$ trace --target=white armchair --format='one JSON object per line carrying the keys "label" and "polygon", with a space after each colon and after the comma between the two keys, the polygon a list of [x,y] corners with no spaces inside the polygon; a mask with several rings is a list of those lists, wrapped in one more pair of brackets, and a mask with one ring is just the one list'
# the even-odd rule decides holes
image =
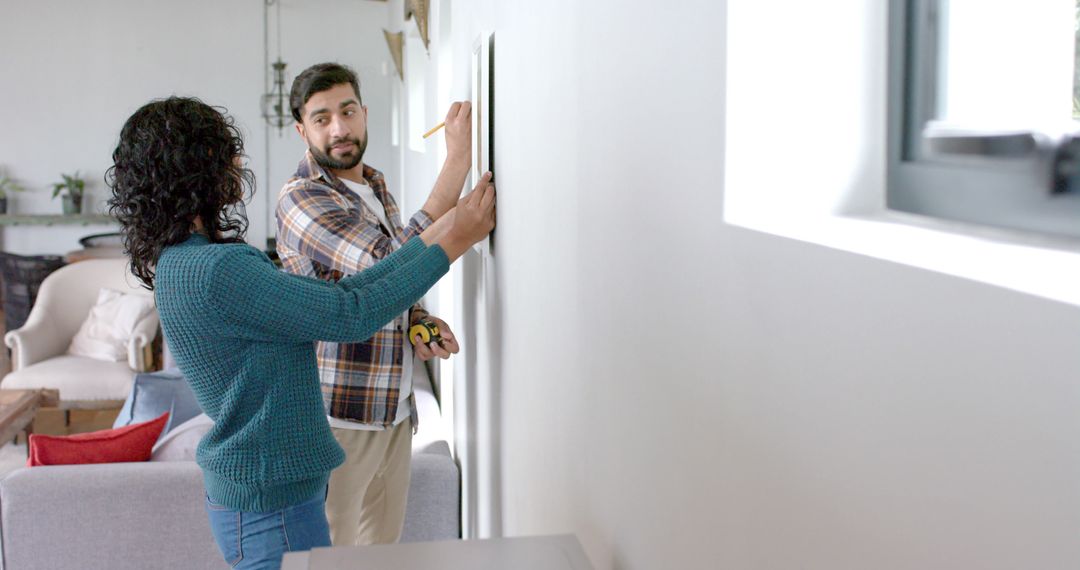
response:
{"label": "white armchair", "polygon": [[5,343],[12,351],[13,371],[0,381],[0,389],[59,388],[62,409],[97,409],[120,407],[130,391],[134,374],[148,369],[145,350],[155,338],[159,323],[156,311],[139,321],[129,342],[127,362],[111,362],[67,354],[67,348],[94,305],[102,288],[151,296],[129,271],[126,259],[92,259],[71,264],[52,273],[42,282],[36,301],[24,326],[5,335]]}

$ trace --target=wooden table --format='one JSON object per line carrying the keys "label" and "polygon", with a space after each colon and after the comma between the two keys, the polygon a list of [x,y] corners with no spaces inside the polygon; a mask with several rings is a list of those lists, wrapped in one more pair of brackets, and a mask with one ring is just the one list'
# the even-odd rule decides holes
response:
{"label": "wooden table", "polygon": [[348,546],[314,549],[309,552],[291,552],[284,556],[282,570],[431,570],[593,570],[577,538],[572,535],[555,535],[477,540],[461,540],[366,546]]}
{"label": "wooden table", "polygon": [[57,406],[59,402],[59,394],[57,389],[40,389],[18,390],[0,389],[0,445],[11,440],[22,431],[26,429],[28,436],[32,431],[32,423],[39,409],[45,406]]}

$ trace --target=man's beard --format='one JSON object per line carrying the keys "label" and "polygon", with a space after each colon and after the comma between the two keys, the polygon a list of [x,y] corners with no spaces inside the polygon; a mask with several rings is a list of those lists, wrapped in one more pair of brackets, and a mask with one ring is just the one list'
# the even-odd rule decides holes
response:
{"label": "man's beard", "polygon": [[[362,139],[354,138],[340,138],[330,141],[325,150],[317,148],[309,144],[309,149],[318,164],[324,168],[335,170],[348,170],[358,165],[361,161],[366,150],[367,140],[366,132]],[[334,158],[331,154],[331,150],[334,145],[343,142],[350,142],[356,145],[356,149],[353,154],[347,155],[341,160]]]}

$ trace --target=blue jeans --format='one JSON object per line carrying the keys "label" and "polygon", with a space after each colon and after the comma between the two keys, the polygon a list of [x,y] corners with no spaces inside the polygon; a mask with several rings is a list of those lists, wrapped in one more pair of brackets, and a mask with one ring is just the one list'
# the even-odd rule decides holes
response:
{"label": "blue jeans", "polygon": [[207,495],[206,506],[212,532],[225,561],[234,568],[255,570],[270,569],[279,570],[284,553],[291,551],[305,551],[317,547],[331,546],[329,529],[325,513],[325,490],[320,490],[317,495],[300,503],[276,511],[264,512],[249,512],[237,511],[218,504]]}

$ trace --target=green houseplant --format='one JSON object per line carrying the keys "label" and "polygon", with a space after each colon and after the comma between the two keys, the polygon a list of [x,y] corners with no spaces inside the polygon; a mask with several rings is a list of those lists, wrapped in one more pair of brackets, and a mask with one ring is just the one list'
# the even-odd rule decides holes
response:
{"label": "green houseplant", "polygon": [[62,196],[63,204],[63,213],[66,215],[81,214],[83,196],[85,192],[85,181],[80,176],[77,170],[73,175],[62,174],[63,181],[53,184],[53,197]]}
{"label": "green houseplant", "polygon": [[24,189],[13,179],[4,174],[0,174],[0,214],[7,214],[7,203],[8,193],[11,192],[23,191]]}

